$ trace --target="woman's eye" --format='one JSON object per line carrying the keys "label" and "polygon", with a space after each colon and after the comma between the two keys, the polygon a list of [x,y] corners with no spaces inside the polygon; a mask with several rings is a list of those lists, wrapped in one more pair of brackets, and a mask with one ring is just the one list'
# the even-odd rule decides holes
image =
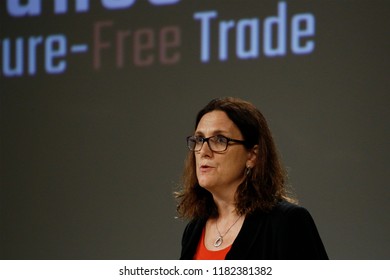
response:
{"label": "woman's eye", "polygon": [[222,136],[217,136],[216,139],[217,142],[220,143],[226,143],[227,141],[226,137]]}

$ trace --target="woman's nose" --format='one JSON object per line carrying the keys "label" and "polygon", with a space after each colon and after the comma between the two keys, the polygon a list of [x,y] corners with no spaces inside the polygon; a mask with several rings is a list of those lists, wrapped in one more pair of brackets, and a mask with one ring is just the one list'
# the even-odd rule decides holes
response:
{"label": "woman's nose", "polygon": [[212,154],[212,150],[210,148],[208,141],[205,141],[202,146],[200,150],[199,151],[200,155],[203,156],[210,155]]}

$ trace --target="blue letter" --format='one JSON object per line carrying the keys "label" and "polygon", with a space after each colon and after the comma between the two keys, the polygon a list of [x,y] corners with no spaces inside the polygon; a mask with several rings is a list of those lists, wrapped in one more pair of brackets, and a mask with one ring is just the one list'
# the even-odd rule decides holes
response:
{"label": "blue letter", "polygon": [[201,61],[204,62],[208,62],[210,58],[210,18],[214,18],[218,15],[216,11],[206,11],[204,12],[199,12],[194,14],[194,19],[198,19],[201,20]]}
{"label": "blue letter", "polygon": [[36,72],[37,66],[36,68],[37,62],[36,64],[37,52],[37,47],[41,42],[42,44],[42,37],[40,36],[36,37],[30,37],[28,41],[28,61],[29,59],[28,68],[28,72],[30,75],[34,75]]}
{"label": "blue letter", "polygon": [[[258,19],[243,19],[238,21],[237,26],[237,31],[236,52],[238,57],[243,59],[254,58],[258,57],[259,53],[259,25],[260,23]],[[249,33],[250,39],[250,46],[248,50],[245,49],[245,44],[246,40],[245,31],[246,28],[249,28],[250,34]]]}
{"label": "blue letter", "polygon": [[45,44],[45,68],[48,73],[53,74],[57,74],[63,72],[66,68],[66,62],[64,59],[60,60],[57,64],[53,63],[55,58],[64,57],[66,54],[66,49],[67,43],[65,35],[52,35],[47,38]]}
{"label": "blue letter", "polygon": [[222,21],[220,22],[219,33],[219,56],[220,60],[227,60],[228,54],[228,35],[229,29],[233,28],[234,26],[234,21],[232,20],[228,21]]}
{"label": "blue letter", "polygon": [[[291,44],[292,52],[296,54],[307,54],[313,51],[315,45],[313,40],[309,40],[304,44],[300,44],[300,40],[302,37],[306,37],[315,35],[315,17],[311,14],[299,14],[301,15],[296,15],[292,18],[291,35]],[[307,28],[300,29],[301,22]]]}
{"label": "blue letter", "polygon": [[29,15],[29,16],[33,16],[40,15],[41,11],[41,0],[30,0],[25,4],[20,4],[21,0],[7,0],[7,10],[9,15],[16,17],[23,17]]}
{"label": "blue letter", "polygon": [[154,5],[170,5],[178,3],[178,2],[182,0],[149,0],[150,3]]}
{"label": "blue letter", "polygon": [[24,38],[20,37],[16,39],[15,48],[15,66],[12,70],[11,65],[11,46],[10,39],[7,39],[9,38],[3,40],[3,69],[4,75],[9,77],[16,76],[22,76],[23,74],[23,59],[24,61],[23,52],[23,39]]}
{"label": "blue letter", "polygon": [[[278,7],[278,17],[270,17],[264,20],[264,54],[268,56],[281,56],[286,54],[286,24],[287,4],[284,2],[279,2]],[[277,35],[276,49],[272,47],[273,39],[272,28],[275,24],[278,37]]]}
{"label": "blue letter", "polygon": [[105,8],[110,9],[125,9],[130,7],[134,4],[136,0],[102,0],[102,3]]}
{"label": "blue letter", "polygon": [[[54,10],[55,14],[62,14],[67,12],[68,10],[68,0],[55,0],[54,6]],[[85,12],[89,10],[89,0],[76,0],[76,6],[75,8],[76,12]]]}

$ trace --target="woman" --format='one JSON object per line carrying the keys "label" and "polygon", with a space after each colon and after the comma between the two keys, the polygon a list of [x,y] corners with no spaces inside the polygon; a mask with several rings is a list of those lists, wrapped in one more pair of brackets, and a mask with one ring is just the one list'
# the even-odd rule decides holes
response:
{"label": "woman", "polygon": [[327,259],[328,257],[312,218],[306,209],[295,204],[288,194],[285,187],[285,173],[279,160],[274,142],[264,117],[251,103],[235,98],[223,98],[213,100],[197,114],[194,136],[187,137],[187,145],[190,151],[187,158],[184,173],[183,190],[177,194],[179,215],[190,220],[183,233],[181,259]]}

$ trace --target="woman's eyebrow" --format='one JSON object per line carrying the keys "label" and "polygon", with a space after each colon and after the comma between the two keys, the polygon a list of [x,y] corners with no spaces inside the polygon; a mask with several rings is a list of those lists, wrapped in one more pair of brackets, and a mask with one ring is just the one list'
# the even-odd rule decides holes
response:
{"label": "woman's eyebrow", "polygon": [[[228,131],[219,129],[213,131],[211,131],[211,135],[213,136],[221,134],[224,135],[224,134],[228,134]],[[195,131],[195,135],[202,136],[206,135],[201,131],[197,130]]]}

